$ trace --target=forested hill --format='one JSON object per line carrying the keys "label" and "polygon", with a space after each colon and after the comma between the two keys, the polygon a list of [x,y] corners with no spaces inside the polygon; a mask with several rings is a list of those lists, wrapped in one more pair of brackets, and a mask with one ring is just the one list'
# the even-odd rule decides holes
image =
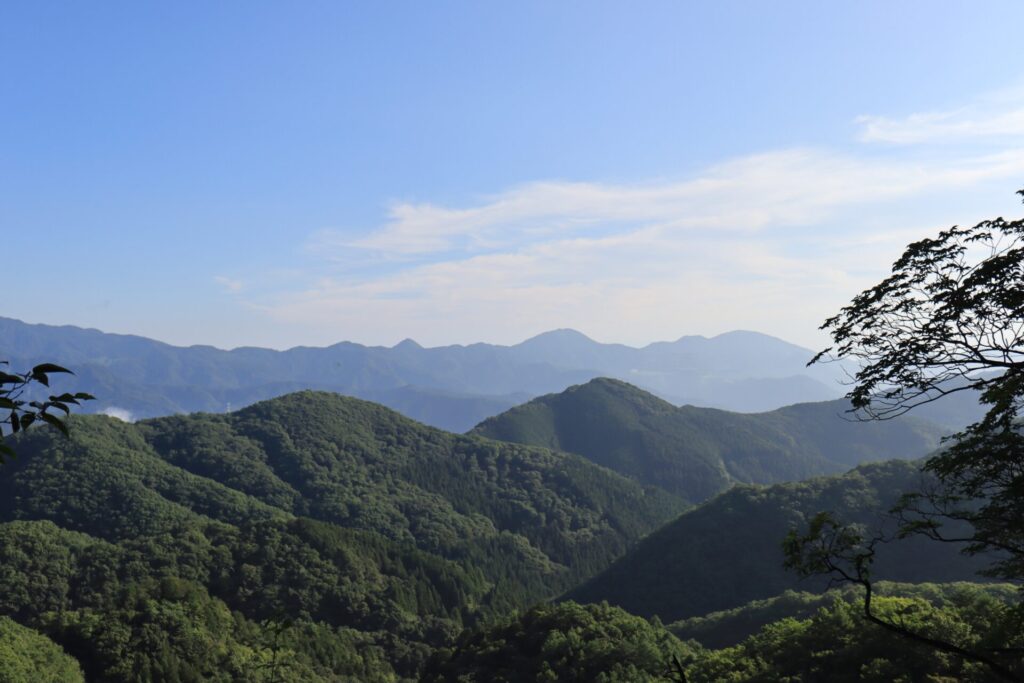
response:
{"label": "forested hill", "polygon": [[[886,522],[886,513],[904,492],[918,490],[923,481],[918,462],[895,460],[861,466],[845,474],[771,486],[740,485],[679,517],[649,536],[603,573],[567,594],[567,598],[583,602],[607,601],[639,616],[659,616],[664,622],[734,608],[754,600],[770,598],[788,589],[818,591],[825,589],[826,579],[801,580],[783,567],[782,540],[792,526],[799,526],[820,510],[831,511],[846,522],[866,524],[870,529]],[[880,547],[871,578],[907,582],[977,580],[976,571],[983,566],[980,560],[962,556],[956,544],[937,543],[917,536]]]}
{"label": "forested hill", "polygon": [[737,483],[776,483],[841,472],[865,461],[922,457],[938,445],[944,430],[931,422],[909,416],[882,422],[856,422],[844,414],[848,406],[844,401],[798,404],[761,414],[743,414],[690,406],[677,407],[625,382],[601,377],[559,393],[541,397],[481,422],[472,433],[500,440],[572,452],[649,485],[657,486],[694,502],[701,502]]}
{"label": "forested hill", "polygon": [[99,398],[85,408],[96,411],[119,409],[140,418],[200,411],[221,412],[302,389],[334,391],[382,403],[429,424],[461,433],[487,417],[534,397],[600,376],[630,379],[676,404],[689,403],[739,410],[764,410],[800,401],[821,400],[839,396],[839,367],[803,367],[814,352],[766,335],[749,332],[732,332],[709,338],[690,336],[641,348],[599,343],[573,330],[553,330],[509,347],[483,343],[426,348],[409,339],[389,348],[342,342],[326,347],[297,347],[283,351],[250,347],[223,350],[208,346],[179,347],[138,336],[113,334],[70,326],[37,325],[0,317],[0,359],[11,361],[13,368],[57,360],[77,373],[77,378],[67,378],[61,390],[88,391]]}
{"label": "forested hill", "polygon": [[[52,431],[34,428],[14,441],[19,455],[0,469],[0,614],[45,634],[79,660],[88,680],[270,680],[272,649],[284,649],[287,674],[276,672],[274,680],[389,680],[413,676],[432,648],[450,641],[464,625],[555,595],[606,566],[635,540],[682,510],[682,502],[663,492],[643,487],[576,456],[446,433],[412,421],[376,404],[329,394],[303,391],[229,414],[170,417],[130,425],[104,416],[72,416],[67,441]],[[161,677],[173,669],[180,678]]]}

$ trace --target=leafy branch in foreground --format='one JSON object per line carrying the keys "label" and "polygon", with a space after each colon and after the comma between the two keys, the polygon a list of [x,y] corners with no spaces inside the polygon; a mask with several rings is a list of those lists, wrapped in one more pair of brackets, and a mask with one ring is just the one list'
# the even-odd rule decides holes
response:
{"label": "leafy branch in foreground", "polygon": [[[70,414],[72,405],[80,406],[82,401],[95,400],[93,396],[87,393],[81,392],[50,395],[46,401],[30,400],[25,395],[33,385],[40,385],[48,388],[50,384],[50,375],[60,373],[73,374],[70,370],[51,363],[43,363],[35,366],[26,373],[12,373],[0,370],[0,411],[6,411],[6,415],[0,423],[0,465],[8,457],[14,456],[15,452],[5,441],[6,437],[27,428],[37,421],[51,425],[67,436],[67,428],[60,416],[54,411],[62,411],[65,417]],[[0,361],[0,366],[9,366],[8,361]]]}
{"label": "leafy branch in foreground", "polygon": [[849,396],[854,408],[872,419],[887,419],[952,393],[968,390],[990,391],[989,400],[1021,394],[1020,377],[1024,362],[1024,219],[1009,221],[997,217],[966,229],[955,225],[932,238],[911,243],[893,266],[891,276],[861,293],[820,327],[830,332],[834,344],[817,354],[808,364],[845,358],[860,363]]}
{"label": "leafy branch in foreground", "polygon": [[1024,679],[1019,673],[1021,649],[1017,648],[989,647],[982,650],[975,650],[913,630],[900,620],[884,619],[873,611],[874,592],[870,572],[876,555],[877,546],[891,540],[880,533],[868,538],[861,525],[843,525],[828,512],[820,512],[812,518],[805,534],[792,529],[784,540],[785,566],[803,576],[822,575],[831,576],[831,585],[844,584],[860,585],[864,590],[863,615],[866,620],[902,637],[963,659],[985,665],[1000,679],[1008,681],[1020,681]]}
{"label": "leafy branch in foreground", "polygon": [[[947,439],[948,447],[927,459],[923,470],[932,480],[917,491],[905,493],[893,512],[900,523],[898,538],[918,534],[939,542],[962,543],[967,554],[990,553],[994,559],[986,574],[1020,583],[1024,578],[1024,441],[1020,419],[1024,406],[1024,219],[1009,221],[999,217],[965,229],[954,225],[934,238],[911,243],[893,266],[891,275],[855,297],[852,302],[821,326],[830,332],[834,344],[815,356],[810,363],[848,358],[860,363],[848,396],[859,419],[885,420],[958,391],[975,390],[988,411],[981,420]],[[865,615],[868,620],[903,636],[984,664],[1004,680],[1021,680],[1024,663],[1020,629],[1013,630],[1005,647],[975,652],[941,640],[931,639],[872,615],[870,569],[879,538],[865,540],[862,533],[823,514],[816,517],[805,535],[793,531],[785,542],[787,565],[803,574],[823,574],[865,587]],[[1024,620],[1024,606],[1016,605],[1013,619]]]}

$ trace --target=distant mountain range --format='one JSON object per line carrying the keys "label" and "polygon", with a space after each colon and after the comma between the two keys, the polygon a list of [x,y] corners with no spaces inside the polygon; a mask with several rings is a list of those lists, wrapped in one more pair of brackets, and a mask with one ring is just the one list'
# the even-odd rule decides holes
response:
{"label": "distant mountain range", "polygon": [[858,422],[845,415],[850,405],[844,400],[797,404],[761,414],[744,414],[691,406],[677,407],[619,379],[598,378],[559,393],[543,396],[484,421],[470,432],[490,438],[575,453],[646,485],[656,486],[696,504],[738,483],[769,484],[843,472],[865,461],[922,457],[938,446],[945,430],[937,424],[910,415],[882,422]]}
{"label": "distant mountain range", "polygon": [[625,380],[676,404],[693,404],[744,412],[769,410],[797,402],[828,400],[842,395],[843,368],[833,365],[804,367],[812,351],[756,332],[731,332],[711,338],[690,335],[673,342],[657,342],[642,348],[598,343],[573,330],[553,330],[512,346],[478,344],[425,348],[410,339],[389,348],[343,342],[324,348],[298,347],[283,351],[246,347],[226,351],[207,346],[178,347],[138,336],[111,334],[76,327],[31,324],[0,317],[0,360],[10,360],[14,368],[43,361],[60,363],[75,370],[77,376],[60,387],[91,392],[99,398],[87,408],[92,411],[122,411],[136,418],[201,411],[222,412],[301,389],[327,390],[379,402],[423,422],[452,431],[465,431],[484,419],[538,395],[559,391],[599,376]]}

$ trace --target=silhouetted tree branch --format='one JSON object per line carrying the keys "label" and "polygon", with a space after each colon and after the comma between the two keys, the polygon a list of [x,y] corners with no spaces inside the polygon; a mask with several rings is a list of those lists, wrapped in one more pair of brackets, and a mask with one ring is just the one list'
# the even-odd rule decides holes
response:
{"label": "silhouetted tree branch", "polygon": [[813,517],[806,533],[802,534],[795,529],[791,530],[784,541],[785,565],[802,576],[825,575],[830,577],[830,585],[850,583],[864,588],[863,614],[866,620],[904,638],[968,660],[986,665],[1000,678],[1007,681],[1020,681],[1024,679],[1003,663],[994,658],[999,654],[1018,653],[1016,648],[1001,648],[987,653],[973,651],[949,642],[927,636],[880,617],[872,611],[873,589],[870,573],[878,545],[891,540],[880,534],[866,539],[860,527],[840,524],[830,513],[822,512]]}
{"label": "silhouetted tree branch", "polygon": [[[73,374],[70,370],[50,363],[37,365],[27,372],[22,374],[0,371],[0,411],[6,411],[6,415],[0,423],[0,465],[6,457],[14,456],[14,451],[5,441],[7,436],[28,428],[37,421],[51,425],[66,435],[68,430],[62,419],[53,411],[61,411],[66,417],[70,412],[70,405],[81,405],[81,401],[94,400],[94,396],[83,392],[52,395],[45,401],[28,400],[25,395],[32,385],[40,385],[49,388],[50,375],[60,373]],[[8,366],[8,361],[0,361],[0,366]]]}
{"label": "silhouetted tree branch", "polygon": [[[919,406],[960,391],[977,391],[987,411],[982,419],[946,440],[947,447],[926,460],[923,470],[935,478],[919,491],[906,493],[893,511],[900,524],[898,536],[922,535],[935,541],[962,543],[967,554],[992,553],[993,561],[986,574],[1018,582],[1024,579],[1024,440],[1019,419],[1024,402],[1024,221],[995,218],[968,228],[954,227],[909,245],[893,266],[891,276],[862,293],[821,326],[831,334],[833,344],[815,356],[808,364],[843,359],[859,363],[848,396],[857,419],[889,420]],[[966,651],[958,646],[916,634],[872,615],[869,570],[879,538],[864,541],[861,534],[826,516],[818,517],[804,536],[794,530],[786,540],[787,565],[805,575],[822,574],[865,587],[865,616],[872,622],[908,638],[986,665],[1006,680],[1018,680],[1019,659],[1011,665],[990,654]],[[969,530],[948,532],[950,522],[955,522]],[[1004,654],[1020,651],[1013,647],[998,649]]]}

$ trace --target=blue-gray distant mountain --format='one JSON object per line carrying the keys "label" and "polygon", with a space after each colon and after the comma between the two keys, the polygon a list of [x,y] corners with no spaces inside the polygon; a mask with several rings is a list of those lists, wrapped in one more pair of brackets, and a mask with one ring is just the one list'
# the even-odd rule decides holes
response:
{"label": "blue-gray distant mountain", "polygon": [[799,402],[828,400],[842,395],[843,368],[832,365],[804,367],[812,351],[756,332],[732,332],[710,338],[689,336],[640,348],[598,343],[573,330],[553,330],[512,346],[478,344],[425,348],[410,339],[390,348],[343,342],[324,348],[298,347],[284,351],[247,347],[223,350],[207,346],[178,347],[138,336],[111,334],[76,327],[29,324],[0,317],[0,359],[10,359],[15,368],[39,361],[57,362],[74,369],[78,377],[61,388],[86,390],[99,397],[89,410],[122,409],[138,418],[196,411],[221,412],[301,389],[329,390],[379,402],[426,423],[455,431],[464,431],[486,418],[529,399],[601,376],[625,380],[676,404],[690,404],[746,412],[764,411]]}

